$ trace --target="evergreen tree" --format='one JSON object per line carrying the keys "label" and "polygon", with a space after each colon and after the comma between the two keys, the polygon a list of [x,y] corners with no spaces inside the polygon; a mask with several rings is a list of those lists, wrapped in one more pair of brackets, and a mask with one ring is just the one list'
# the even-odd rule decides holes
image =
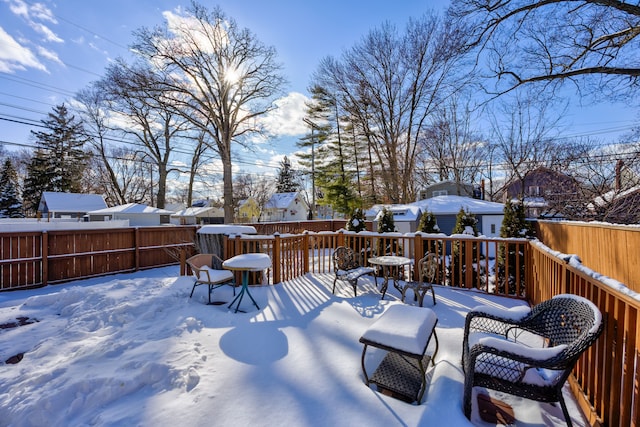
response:
{"label": "evergreen tree", "polygon": [[17,173],[10,159],[7,158],[0,172],[0,217],[7,218],[20,218],[24,216],[22,203],[18,195],[18,182]]}
{"label": "evergreen tree", "polygon": [[[307,121],[312,127],[311,134],[299,141],[298,146],[312,149],[311,155],[304,155],[302,165],[311,166],[314,182],[322,196],[318,203],[331,206],[334,211],[347,215],[356,207],[362,205],[357,193],[358,186],[356,181],[358,166],[357,160],[349,132],[345,132],[348,122],[341,117],[337,103],[332,93],[320,86],[311,87],[312,100],[306,107]],[[356,162],[355,169],[353,165],[354,158]]]}
{"label": "evergreen tree", "polygon": [[[452,256],[450,266],[450,279],[453,286],[461,286],[466,275],[467,268],[473,269],[472,277],[474,286],[477,282],[477,272],[472,266],[478,261],[477,252],[478,247],[476,242],[467,242],[463,240],[459,242],[455,242],[452,246]],[[461,208],[456,217],[456,222],[451,234],[463,234],[473,236],[478,236],[477,223],[477,219],[475,215]],[[469,248],[472,252],[471,260],[466,259],[466,253]],[[467,265],[467,261],[471,261],[471,265]],[[470,249],[468,245],[471,245]]]}
{"label": "evergreen tree", "polygon": [[[514,295],[518,293],[515,286],[516,282],[516,276],[520,274],[520,282],[524,284],[525,265],[524,252],[518,250],[519,245],[509,244],[499,244],[498,267],[498,291],[502,293],[505,292],[505,285],[508,284],[508,293]],[[500,237],[507,238],[529,238],[533,236],[532,228],[526,220],[524,205],[521,203],[513,203],[509,200],[505,203],[504,212],[504,216],[500,232]],[[524,292],[524,285],[520,291]],[[517,271],[519,265],[520,272]]]}
{"label": "evergreen tree", "polygon": [[[346,226],[346,230],[358,233],[366,230],[366,218],[362,209],[356,207],[352,212]],[[370,241],[357,236],[347,236],[346,241],[348,247],[352,248],[359,257],[359,263],[364,264],[364,259],[363,252],[370,252]]]}
{"label": "evergreen tree", "polygon": [[[428,210],[422,214],[418,227],[418,231],[425,233],[434,234],[440,233],[440,230],[437,224],[437,220],[435,215]],[[443,246],[441,241],[429,240],[425,248],[425,253],[432,253],[438,256],[442,256],[442,250]]]}
{"label": "evergreen tree", "polygon": [[355,208],[352,212],[349,220],[346,225],[346,229],[349,231],[353,231],[357,233],[361,231],[366,231],[366,225],[365,221],[366,219],[363,210],[359,208]]}
{"label": "evergreen tree", "polygon": [[[385,208],[378,214],[378,222],[377,229],[378,233],[384,233],[395,232],[396,230],[393,212]],[[380,238],[378,244],[378,255],[396,254],[400,252],[397,239],[390,239]]]}
{"label": "evergreen tree", "polygon": [[279,172],[278,180],[276,185],[276,189],[278,193],[296,192],[300,190],[300,184],[296,180],[295,174],[286,155],[281,163],[281,168]]}
{"label": "evergreen tree", "polygon": [[32,131],[37,147],[33,157],[27,168],[27,174],[23,196],[27,209],[36,210],[43,191],[70,192],[82,192],[82,179],[87,160],[83,147],[87,139],[81,122],[75,120],[74,116],[69,114],[67,107],[63,104],[53,108],[53,112],[48,114],[47,118],[40,121],[48,131]]}

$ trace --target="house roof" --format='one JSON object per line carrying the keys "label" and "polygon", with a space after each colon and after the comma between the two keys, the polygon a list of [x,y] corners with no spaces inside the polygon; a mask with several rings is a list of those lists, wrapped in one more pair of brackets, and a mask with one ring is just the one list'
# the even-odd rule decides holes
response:
{"label": "house roof", "polygon": [[106,208],[107,206],[103,195],[93,194],[70,193],[58,192],[49,192],[45,191],[42,195],[41,201],[38,209],[42,211],[48,210],[50,212],[88,212],[93,210]]}
{"label": "house roof", "polygon": [[[213,216],[209,214],[217,213],[215,212],[220,210],[220,208],[214,207],[191,207],[183,209],[172,214],[172,216],[177,217],[190,217],[209,216]],[[221,216],[224,216],[223,212]]]}
{"label": "house roof", "polygon": [[448,195],[446,196],[438,196],[412,203],[414,205],[421,207],[423,211],[429,211],[437,215],[452,214],[456,214],[463,208],[468,211],[475,214],[504,214],[504,204],[454,195]]}
{"label": "house roof", "polygon": [[415,221],[419,219],[422,213],[422,209],[418,206],[410,204],[398,204],[394,205],[375,205],[364,214],[368,217],[373,217],[377,220],[379,220],[383,207],[394,214],[394,221]]}
{"label": "house roof", "polygon": [[93,214],[113,214],[117,213],[132,214],[155,214],[162,215],[173,214],[173,212],[168,210],[158,208],[136,203],[130,203],[128,204],[120,205],[108,208],[91,211],[88,213]]}
{"label": "house roof", "polygon": [[265,205],[265,208],[285,209],[289,207],[299,194],[298,192],[288,192],[286,193],[276,193],[272,195]]}

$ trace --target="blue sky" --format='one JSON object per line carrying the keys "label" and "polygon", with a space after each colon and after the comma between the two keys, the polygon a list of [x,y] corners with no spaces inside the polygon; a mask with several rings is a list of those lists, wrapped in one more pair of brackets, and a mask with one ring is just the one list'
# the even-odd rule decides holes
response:
{"label": "blue sky", "polygon": [[[163,24],[163,12],[190,5],[187,1],[155,0],[121,0],[99,1],[73,0],[0,0],[0,140],[14,144],[31,144],[30,134],[31,126],[7,121],[39,122],[56,105],[69,100],[73,94],[101,76],[106,65],[117,56],[128,56],[127,47],[133,40],[132,31],[143,26],[149,27]],[[215,3],[202,2],[210,8],[217,4],[242,27],[250,28],[262,42],[275,47],[290,84],[287,89],[291,95],[281,103],[286,106],[276,119],[281,136],[264,145],[258,153],[244,153],[245,161],[278,164],[280,158],[295,149],[292,145],[300,134],[306,131],[302,122],[300,108],[306,96],[310,78],[322,58],[328,55],[338,56],[356,43],[370,30],[387,20],[402,28],[410,17],[420,15],[431,9],[442,11],[449,2],[444,0],[405,0],[397,2],[375,0],[319,1],[284,0],[278,1],[254,0],[221,0]],[[587,135],[615,139],[619,134],[629,130],[638,117],[634,110],[622,105],[602,104],[589,108],[581,107],[577,101],[572,103],[566,118],[565,136]],[[16,146],[4,144],[8,148]]]}

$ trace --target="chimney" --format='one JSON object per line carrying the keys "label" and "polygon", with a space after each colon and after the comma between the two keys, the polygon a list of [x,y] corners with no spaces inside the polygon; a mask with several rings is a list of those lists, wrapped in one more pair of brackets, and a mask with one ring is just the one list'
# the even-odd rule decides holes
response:
{"label": "chimney", "polygon": [[616,164],[615,171],[615,190],[617,191],[621,191],[622,189],[622,179],[621,174],[624,163],[622,160],[618,160]]}

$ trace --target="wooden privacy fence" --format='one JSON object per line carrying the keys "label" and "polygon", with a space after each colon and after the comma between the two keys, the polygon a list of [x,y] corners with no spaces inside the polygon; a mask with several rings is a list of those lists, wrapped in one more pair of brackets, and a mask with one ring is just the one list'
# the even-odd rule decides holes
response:
{"label": "wooden privacy fence", "polygon": [[559,257],[542,244],[536,242],[531,244],[531,255],[529,259],[532,280],[527,282],[527,298],[531,304],[536,304],[561,293],[569,293],[585,297],[595,303],[602,313],[605,324],[604,332],[594,345],[581,356],[570,380],[571,388],[590,424],[623,427],[640,425],[640,319],[639,315],[640,301],[632,296],[633,292],[626,293],[595,278],[596,273],[580,264],[576,258],[571,256]]}
{"label": "wooden privacy fence", "polygon": [[69,230],[5,233],[0,233],[0,290],[24,289],[72,280],[179,263],[179,256],[193,252],[196,227],[152,227],[82,230]]}
{"label": "wooden privacy fence", "polygon": [[640,228],[636,225],[627,226],[598,223],[567,222],[539,221],[536,227],[539,240],[549,247],[557,251],[568,254],[578,254],[584,265],[600,273],[618,280],[626,284],[632,290],[640,293],[640,257],[638,253],[640,246]]}

